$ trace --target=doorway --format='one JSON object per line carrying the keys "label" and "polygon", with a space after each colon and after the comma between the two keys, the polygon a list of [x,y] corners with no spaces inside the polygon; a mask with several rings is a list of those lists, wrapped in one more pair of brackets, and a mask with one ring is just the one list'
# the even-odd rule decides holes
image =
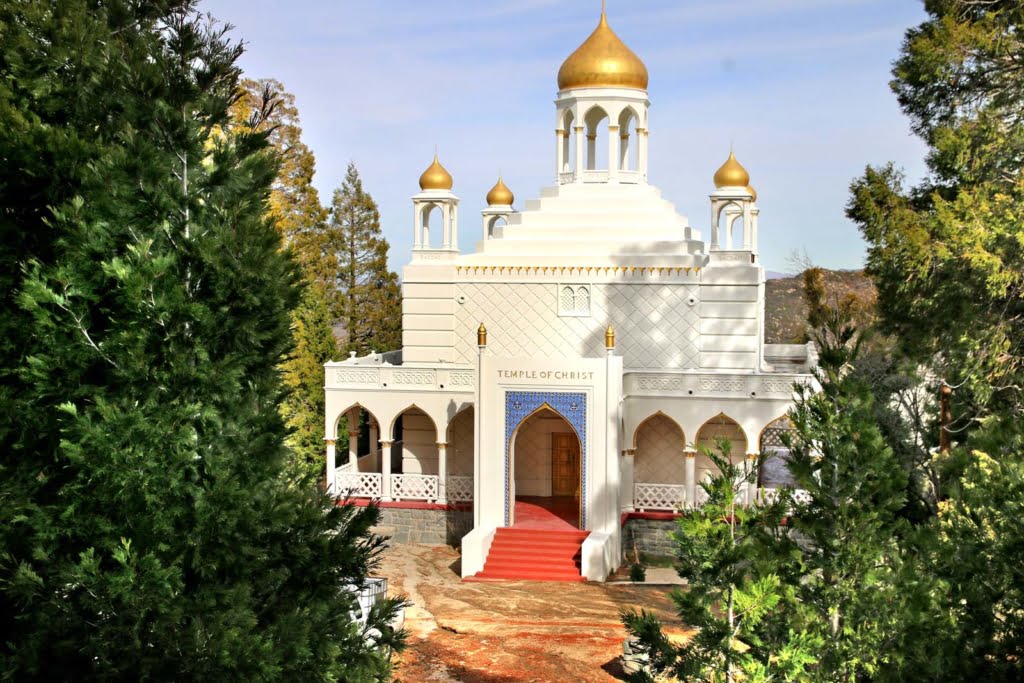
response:
{"label": "doorway", "polygon": [[510,480],[514,503],[513,526],[543,529],[577,530],[581,528],[581,443],[572,426],[557,412],[546,406],[539,409],[522,422],[516,432],[513,442],[513,471]]}

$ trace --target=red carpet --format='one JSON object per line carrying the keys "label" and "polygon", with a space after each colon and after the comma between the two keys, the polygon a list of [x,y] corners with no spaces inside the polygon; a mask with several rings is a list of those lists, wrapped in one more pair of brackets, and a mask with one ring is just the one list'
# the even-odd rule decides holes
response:
{"label": "red carpet", "polygon": [[578,503],[573,499],[523,498],[516,500],[514,526],[497,529],[483,570],[466,581],[480,580],[584,581],[581,572],[581,545],[590,532],[578,530],[575,525],[578,515]]}

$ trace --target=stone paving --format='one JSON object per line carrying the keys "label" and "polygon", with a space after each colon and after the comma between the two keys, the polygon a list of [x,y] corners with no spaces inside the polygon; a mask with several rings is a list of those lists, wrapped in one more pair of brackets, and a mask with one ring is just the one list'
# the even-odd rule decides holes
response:
{"label": "stone paving", "polygon": [[537,583],[521,581],[486,583],[462,583],[459,577],[459,552],[447,546],[393,545],[386,551],[378,574],[389,578],[389,593],[404,593],[413,604],[406,611],[405,625],[409,635],[407,651],[396,656],[395,680],[407,683],[426,681],[470,683],[559,683],[622,680],[620,657],[626,635],[618,617],[619,610],[630,606],[656,612],[671,636],[684,637],[688,632],[677,620],[667,592],[673,587],[666,585]]}

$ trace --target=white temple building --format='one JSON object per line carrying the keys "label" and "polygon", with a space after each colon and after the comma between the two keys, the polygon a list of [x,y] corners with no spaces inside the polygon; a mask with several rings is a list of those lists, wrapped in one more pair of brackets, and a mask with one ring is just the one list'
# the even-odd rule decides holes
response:
{"label": "white temple building", "polygon": [[[734,460],[755,457],[792,405],[794,383],[807,381],[814,354],[810,346],[764,344],[765,274],[758,257],[759,212],[748,174],[732,153],[713,176],[704,235],[647,181],[651,140],[645,64],[614,34],[603,12],[598,27],[559,69],[554,116],[554,184],[516,210],[512,193],[500,178],[487,197],[480,240],[471,254],[458,251],[460,220],[452,176],[436,158],[420,179],[420,191],[412,197],[414,246],[403,276],[403,349],[326,364],[327,485],[339,496],[381,499],[385,512],[418,511],[424,530],[433,514],[451,530],[452,512],[465,515],[461,535],[462,575],[542,577],[514,572],[498,556],[495,543],[520,528],[533,529],[534,543],[548,526],[526,524],[544,509],[575,530],[577,577],[601,581],[623,563],[623,528],[630,518],[657,517],[701,503],[699,482],[714,465],[697,450],[728,438]],[[348,452],[335,452],[339,429],[348,429]]]}

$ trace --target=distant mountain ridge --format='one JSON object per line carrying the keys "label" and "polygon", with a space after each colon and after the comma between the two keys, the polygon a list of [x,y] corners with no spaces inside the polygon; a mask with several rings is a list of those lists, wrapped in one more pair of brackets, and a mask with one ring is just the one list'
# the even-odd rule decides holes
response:
{"label": "distant mountain ridge", "polygon": [[[772,344],[804,343],[808,340],[807,309],[803,296],[803,283],[801,275],[772,278],[773,273],[768,273],[765,287],[765,342]],[[877,291],[863,270],[823,270],[826,289],[831,299],[837,302],[849,295],[853,296],[872,306],[877,297]]]}

